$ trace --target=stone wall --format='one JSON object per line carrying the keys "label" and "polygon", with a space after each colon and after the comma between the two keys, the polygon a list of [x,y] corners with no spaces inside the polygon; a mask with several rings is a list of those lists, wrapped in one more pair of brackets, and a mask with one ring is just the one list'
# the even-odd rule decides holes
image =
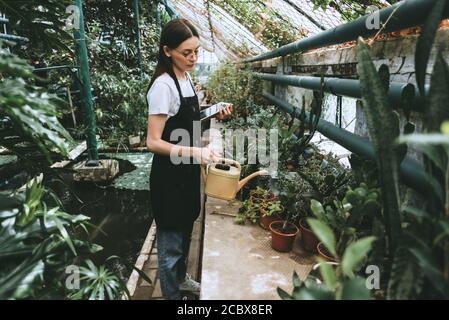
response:
{"label": "stone wall", "polygon": [[[357,60],[355,42],[354,43],[314,50],[303,54],[296,54],[254,63],[254,68],[260,72],[305,76],[326,76],[350,79],[358,79],[357,70]],[[415,49],[418,35],[408,35],[403,37],[380,40],[373,43],[371,53],[376,67],[385,64],[389,66],[391,74],[391,80],[395,82],[411,83],[416,85],[415,74]],[[281,85],[273,85],[266,80],[264,86],[266,91],[271,93],[300,108],[304,95],[307,107],[313,97],[311,90]],[[351,114],[355,114],[355,122],[350,125],[348,130],[364,137],[369,137],[362,108],[354,99],[344,98],[343,109],[344,116],[343,127],[351,121]],[[428,73],[431,74],[437,51],[437,46],[442,48],[444,56],[449,59],[449,29],[439,29],[434,47],[431,54]],[[416,125],[417,131],[421,131],[423,114],[412,111],[410,120]],[[406,123],[404,115],[400,112],[402,125]],[[417,159],[417,154],[411,150],[409,155]],[[332,103],[328,103],[329,108],[337,108]],[[328,114],[332,115],[332,110],[325,110]],[[332,122],[332,118],[327,120]]]}

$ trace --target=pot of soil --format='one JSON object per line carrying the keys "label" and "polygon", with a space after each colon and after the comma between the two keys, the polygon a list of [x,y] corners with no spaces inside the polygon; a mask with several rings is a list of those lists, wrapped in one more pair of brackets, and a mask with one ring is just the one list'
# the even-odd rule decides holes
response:
{"label": "pot of soil", "polygon": [[261,210],[259,217],[259,224],[263,229],[268,230],[271,223],[275,221],[279,221],[280,219],[277,215],[271,216],[266,216],[263,212],[263,210]]}
{"label": "pot of soil", "polygon": [[299,229],[292,223],[287,223],[284,227],[284,221],[273,221],[269,227],[271,232],[272,242],[271,246],[274,250],[282,252],[288,252],[292,250],[293,245],[295,237],[299,233]]}
{"label": "pot of soil", "polygon": [[301,242],[303,247],[307,250],[314,253],[317,253],[317,246],[319,242],[319,240],[309,227],[306,218],[302,218],[299,222],[300,229],[301,233]]}
{"label": "pot of soil", "polygon": [[322,242],[319,242],[317,246],[317,249],[318,253],[320,256],[328,261],[336,262],[332,255],[327,249]]}
{"label": "pot of soil", "polygon": [[268,230],[269,230],[269,225],[274,221],[278,221],[282,219],[278,216],[284,209],[282,205],[281,206],[280,201],[275,201],[268,203],[267,207],[261,206],[260,205],[259,212],[260,212],[259,219],[259,224],[263,229]]}

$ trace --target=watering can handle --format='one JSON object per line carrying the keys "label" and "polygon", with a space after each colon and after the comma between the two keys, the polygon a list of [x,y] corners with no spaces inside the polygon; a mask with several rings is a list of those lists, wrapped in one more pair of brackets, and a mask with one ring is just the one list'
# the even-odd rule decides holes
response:
{"label": "watering can handle", "polygon": [[[241,166],[240,163],[234,160],[230,159],[222,158],[218,158],[220,159],[216,162],[214,163],[225,163],[230,165],[234,165],[239,169],[237,170],[241,170]],[[212,164],[202,164],[201,167],[201,175],[202,175],[204,182],[205,180],[206,182],[209,169],[209,166]]]}
{"label": "watering can handle", "polygon": [[239,170],[241,170],[241,166],[240,163],[232,159],[223,158],[219,158],[219,161],[215,162],[216,163],[223,163],[236,166]]}

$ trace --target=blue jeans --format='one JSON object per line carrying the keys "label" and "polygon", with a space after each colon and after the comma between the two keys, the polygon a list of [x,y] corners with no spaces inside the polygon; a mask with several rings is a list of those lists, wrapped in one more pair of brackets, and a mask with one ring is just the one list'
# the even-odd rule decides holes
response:
{"label": "blue jeans", "polygon": [[162,294],[165,300],[181,300],[181,294],[179,290],[179,285],[185,278],[187,269],[186,262],[188,255],[193,225],[183,230],[170,230],[157,228],[156,236],[158,257],[158,266],[159,278],[161,286]]}

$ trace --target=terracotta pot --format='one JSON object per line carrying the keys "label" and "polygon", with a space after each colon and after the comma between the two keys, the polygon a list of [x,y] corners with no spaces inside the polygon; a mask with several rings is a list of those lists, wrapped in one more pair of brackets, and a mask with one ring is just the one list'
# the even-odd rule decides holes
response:
{"label": "terracotta pot", "polygon": [[299,229],[292,223],[287,224],[296,230],[292,233],[285,234],[280,232],[277,228],[282,228],[283,221],[273,221],[269,227],[271,232],[272,241],[271,245],[274,250],[282,252],[288,252],[292,250],[293,245],[295,237],[299,233]]}
{"label": "terracotta pot", "polygon": [[279,221],[280,219],[279,217],[275,215],[273,216],[266,216],[261,213],[259,216],[259,224],[263,229],[268,230],[271,223],[275,221]]}
{"label": "terracotta pot", "polygon": [[323,258],[329,261],[335,262],[335,260],[327,250],[322,242],[319,242],[317,246],[317,250],[319,255]]}
{"label": "terracotta pot", "polygon": [[317,253],[317,246],[319,242],[319,240],[316,236],[312,231],[313,230],[309,229],[306,221],[306,218],[302,218],[299,222],[301,234],[301,242],[303,247],[307,250],[314,253]]}

